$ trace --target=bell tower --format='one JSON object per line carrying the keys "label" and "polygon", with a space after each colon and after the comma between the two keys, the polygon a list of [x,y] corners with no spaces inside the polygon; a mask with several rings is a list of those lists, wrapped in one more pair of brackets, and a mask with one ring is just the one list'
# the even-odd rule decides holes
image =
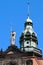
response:
{"label": "bell tower", "polygon": [[[22,33],[20,37],[20,47],[21,51],[29,52],[33,52],[33,54],[37,55],[42,56],[42,52],[39,48],[38,50],[38,42],[37,35],[33,29],[33,23],[31,19],[30,18],[30,14],[28,12],[28,16],[24,24],[24,28],[25,27],[23,32]],[[28,11],[29,9],[29,2],[28,4]]]}
{"label": "bell tower", "polygon": [[[32,20],[28,17],[25,23],[24,22],[25,28],[25,29],[22,33],[20,39],[20,46],[21,50],[29,51],[29,47],[33,47],[37,48],[38,44],[37,35],[34,31],[33,29],[33,25]],[[30,48],[30,50],[31,50],[31,49]]]}

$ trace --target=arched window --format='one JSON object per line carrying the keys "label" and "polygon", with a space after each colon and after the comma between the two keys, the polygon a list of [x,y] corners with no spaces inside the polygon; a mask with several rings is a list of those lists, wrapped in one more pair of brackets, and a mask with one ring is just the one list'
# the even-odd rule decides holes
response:
{"label": "arched window", "polygon": [[15,62],[10,62],[10,65],[19,65]]}
{"label": "arched window", "polygon": [[19,65],[17,63],[10,61],[10,62],[5,65]]}
{"label": "arched window", "polygon": [[31,60],[27,60],[26,63],[26,65],[33,65],[33,61]]}

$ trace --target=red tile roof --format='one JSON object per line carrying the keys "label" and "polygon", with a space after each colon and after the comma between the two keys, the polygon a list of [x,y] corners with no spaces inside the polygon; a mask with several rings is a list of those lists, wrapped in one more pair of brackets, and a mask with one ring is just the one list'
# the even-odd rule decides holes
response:
{"label": "red tile roof", "polygon": [[40,59],[36,58],[33,58],[33,65],[43,65],[43,59],[41,58],[42,59],[38,58]]}

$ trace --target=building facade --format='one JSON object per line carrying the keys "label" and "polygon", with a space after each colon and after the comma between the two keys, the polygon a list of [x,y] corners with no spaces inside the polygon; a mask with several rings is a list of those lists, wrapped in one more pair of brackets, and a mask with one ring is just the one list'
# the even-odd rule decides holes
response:
{"label": "building facade", "polygon": [[20,48],[17,47],[14,43],[15,43],[15,39],[16,33],[13,31],[11,31],[11,45],[5,50],[7,51],[0,50],[0,65],[43,65],[42,51],[42,49],[41,51],[38,47],[38,43],[37,34],[34,32],[33,27],[33,23],[31,19],[29,17],[29,15],[24,24],[24,30],[21,35],[20,38]]}

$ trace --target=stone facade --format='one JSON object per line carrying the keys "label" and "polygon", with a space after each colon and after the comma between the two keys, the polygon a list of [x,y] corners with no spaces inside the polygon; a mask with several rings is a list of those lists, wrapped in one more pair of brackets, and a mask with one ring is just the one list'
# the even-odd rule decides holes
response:
{"label": "stone facade", "polygon": [[33,55],[31,56],[32,53],[31,52],[29,56],[29,51],[28,53],[26,52],[21,52],[20,49],[16,48],[18,47],[14,45],[13,46],[9,46],[7,50],[3,52],[1,49],[0,54],[0,65],[43,65],[43,58],[41,57],[37,57]]}

